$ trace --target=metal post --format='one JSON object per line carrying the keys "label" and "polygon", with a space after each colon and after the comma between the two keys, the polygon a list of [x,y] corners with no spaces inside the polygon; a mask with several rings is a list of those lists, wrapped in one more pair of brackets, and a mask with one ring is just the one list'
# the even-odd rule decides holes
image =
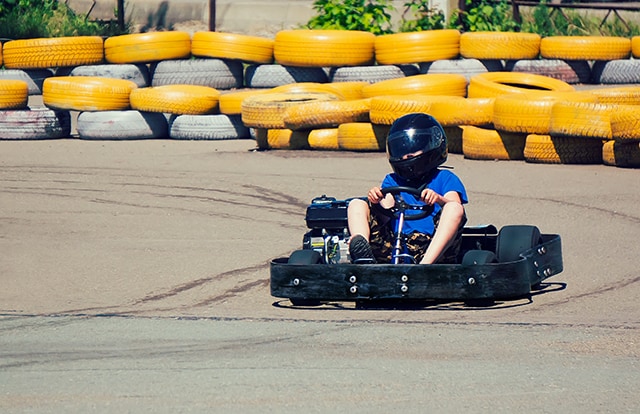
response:
{"label": "metal post", "polygon": [[125,17],[124,4],[124,0],[117,0],[117,23],[119,28],[121,32],[124,32],[125,28]]}
{"label": "metal post", "polygon": [[209,3],[209,30],[211,31],[215,31],[216,29],[216,1],[214,0],[210,0]]}

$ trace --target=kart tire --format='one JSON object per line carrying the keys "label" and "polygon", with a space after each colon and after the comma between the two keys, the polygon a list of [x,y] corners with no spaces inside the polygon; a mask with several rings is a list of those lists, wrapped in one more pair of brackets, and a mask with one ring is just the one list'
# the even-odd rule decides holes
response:
{"label": "kart tire", "polygon": [[194,59],[186,60],[182,59],[180,60],[165,60],[152,65],[152,71],[151,86],[159,86],[177,84],[198,85],[227,90],[243,87],[243,66],[241,62],[237,61],[217,59]]}
{"label": "kart tire", "polygon": [[444,29],[440,30],[428,30],[416,32],[410,32],[380,35],[375,38],[375,56],[378,64],[384,65],[393,64],[407,64],[455,58],[459,55],[460,47],[460,31],[453,29]]}
{"label": "kart tire", "polygon": [[524,151],[524,155],[525,161],[529,163],[552,164],[598,164],[602,163],[602,144],[601,140],[587,139],[580,137],[542,135],[534,134],[527,135]]}
{"label": "kart tire", "polygon": [[0,80],[18,80],[26,82],[28,86],[28,95],[42,95],[42,87],[44,80],[55,75],[51,69],[18,70],[7,69],[5,70],[0,70]]}
{"label": "kart tire", "polygon": [[15,109],[22,109],[27,107],[28,103],[28,86],[27,82],[20,80],[4,79],[0,79],[0,110]]}
{"label": "kart tire", "polygon": [[149,63],[166,60],[175,59],[188,59],[191,55],[191,38],[189,33],[177,31],[169,31],[165,32],[158,32],[127,34],[109,37],[104,42],[104,55],[107,62],[112,63]]}
{"label": "kart tire", "polygon": [[3,46],[4,66],[8,69],[42,69],[69,66],[87,65],[101,63],[104,57],[103,40],[100,36],[71,36],[69,37],[23,39],[7,41]]}
{"label": "kart tire", "polygon": [[310,149],[323,150],[339,150],[338,139],[338,128],[328,128],[324,129],[314,129],[309,132],[308,141]]}
{"label": "kart tire", "polygon": [[526,134],[501,131],[489,128],[485,128],[467,125],[463,126],[462,151],[465,158],[479,160],[520,160],[524,159],[524,150],[526,139]]}
{"label": "kart tire", "polygon": [[245,69],[244,80],[246,87],[253,88],[269,88],[296,83],[328,83],[328,78],[327,74],[322,67],[302,67],[286,66],[278,64],[252,64]]}
{"label": "kart tire", "polygon": [[502,94],[511,93],[525,93],[533,90],[552,91],[575,91],[574,87],[563,81],[545,76],[527,73],[517,72],[487,72],[473,77],[469,82],[467,97],[471,98],[488,97],[495,97]]}
{"label": "kart tire", "polygon": [[[509,72],[514,72],[529,73],[546,76],[560,80],[570,84],[587,84],[591,82],[592,76],[592,70],[588,61],[584,60],[572,60],[550,59],[536,59],[526,60],[521,60],[508,61],[505,66],[505,70]],[[593,83],[601,83],[597,81]]]}
{"label": "kart tire", "polygon": [[215,114],[213,115],[184,115],[174,116],[170,122],[169,129],[169,137],[173,139],[182,140],[220,140],[243,139],[250,138],[249,129],[241,122],[240,115],[233,115]]}
{"label": "kart tire", "polygon": [[71,119],[69,111],[56,111],[45,108],[36,108],[32,110],[27,109],[23,110],[4,110],[0,111],[0,140],[42,140],[66,138],[70,136],[71,128]]}
{"label": "kart tire", "polygon": [[164,114],[147,112],[141,112],[133,110],[117,111],[82,112],[78,115],[77,122],[77,130],[80,139],[89,140],[132,140],[159,139],[168,137],[168,130],[167,121]]}
{"label": "kart tire", "polygon": [[633,59],[626,59],[622,60],[602,61],[596,61],[593,66],[593,84],[635,84],[640,83],[640,61]]}
{"label": "kart tire", "polygon": [[163,85],[163,86],[143,88],[136,89],[130,93],[130,98],[131,108],[146,112],[152,112],[169,113],[177,115],[198,115],[215,114],[218,110],[218,102],[220,93],[217,89],[205,86],[195,85]]}
{"label": "kart tire", "polygon": [[612,104],[591,103],[587,102],[559,101],[552,106],[549,131],[550,135],[561,136],[578,136],[597,139],[612,139],[611,120],[611,114],[617,110],[618,105]]}
{"label": "kart tire", "polygon": [[373,33],[364,31],[346,30],[282,30],[276,33],[274,47],[274,59],[281,64],[300,67],[326,67],[349,66],[365,66],[374,64],[374,45],[376,37]]}
{"label": "kart tire", "polygon": [[602,60],[606,61],[611,60],[626,59],[630,57],[631,53],[631,40],[627,38],[611,36],[549,36],[542,39],[540,43],[540,54],[542,58],[547,59],[578,60]]}
{"label": "kart tire", "polygon": [[515,59],[533,59],[538,57],[540,50],[541,36],[533,33],[513,32],[465,32],[460,37],[460,55],[465,58],[510,60]]}
{"label": "kart tire", "polygon": [[503,71],[504,69],[501,60],[487,60],[469,59],[461,58],[463,59],[439,60],[431,62],[420,63],[420,73],[425,74],[459,74],[465,76],[469,80],[474,76],[483,73],[499,71]]}
{"label": "kart tire", "polygon": [[620,86],[618,87],[612,87],[596,88],[588,90],[588,93],[596,96],[600,104],[617,104],[640,105],[640,86]]}
{"label": "kart tire", "polygon": [[284,118],[285,111],[290,107],[297,105],[320,101],[326,101],[337,100],[336,95],[328,93],[275,93],[260,94],[244,99],[242,103],[242,120],[245,125],[249,127],[272,129],[285,129]]}
{"label": "kart tire", "polygon": [[371,84],[390,79],[402,78],[419,74],[419,69],[413,65],[377,65],[373,66],[339,67],[330,68],[329,75],[330,82],[366,82]]}
{"label": "kart tire", "polygon": [[463,266],[480,265],[498,262],[495,253],[487,250],[469,250],[464,255],[461,263]]}
{"label": "kart tire", "polygon": [[130,108],[130,93],[138,87],[134,82],[126,80],[97,77],[73,76],[47,78],[43,84],[43,102],[45,106],[54,109],[81,111],[96,111],[125,110]]}
{"label": "kart tire", "polygon": [[241,115],[242,111],[242,102],[247,98],[260,94],[269,93],[271,90],[263,89],[249,89],[245,90],[240,90],[228,92],[222,92],[219,98],[219,110],[221,114],[232,115]]}
{"label": "kart tire", "polygon": [[467,80],[463,75],[455,74],[423,74],[402,78],[392,79],[375,83],[364,87],[363,92],[364,97],[371,97],[389,95],[410,95],[414,94],[454,96],[465,97],[467,94]]}
{"label": "kart tire", "polygon": [[618,141],[640,141],[640,119],[638,119],[638,105],[619,105],[616,110],[612,112],[610,121],[611,123],[612,138]]}
{"label": "kart tire", "polygon": [[204,31],[193,33],[191,49],[193,56],[200,57],[227,59],[231,59],[246,62],[267,64],[273,62],[273,56],[274,40],[260,37],[240,34]]}
{"label": "kart tire", "polygon": [[[404,115],[411,113],[427,113],[438,119],[440,114],[435,113],[433,108],[442,102],[455,101],[464,102],[466,98],[451,96],[445,96],[419,95],[415,95],[393,96],[394,95],[384,96],[379,96],[371,98],[370,111],[370,116],[371,122],[384,125],[391,125],[395,120]],[[448,123],[447,126],[452,125]]]}
{"label": "kart tire", "polygon": [[509,225],[501,228],[497,237],[496,250],[496,256],[499,263],[513,262],[519,260],[522,253],[536,246],[541,243],[541,235],[540,231],[536,226],[524,225]]}
{"label": "kart tire", "polygon": [[370,99],[359,99],[361,100],[339,101],[321,101],[292,106],[285,110],[283,117],[285,128],[294,130],[338,127],[340,124],[352,122],[369,122]]}
{"label": "kart tire", "polygon": [[604,143],[602,150],[602,157],[604,165],[625,168],[640,168],[640,144],[637,142],[623,142],[611,140]]}
{"label": "kart tire", "polygon": [[364,123],[347,123],[341,124],[338,128],[338,145],[341,150],[354,151],[372,151],[376,152],[385,150],[386,144],[386,138],[389,127],[385,125],[381,125],[362,122]]}
{"label": "kart tire", "polygon": [[[294,251],[291,255],[288,260],[288,264],[299,265],[312,265],[321,263],[321,255],[315,250],[306,249],[304,250],[300,250]],[[320,301],[300,298],[289,298],[289,299],[293,306],[318,306],[321,304]]]}

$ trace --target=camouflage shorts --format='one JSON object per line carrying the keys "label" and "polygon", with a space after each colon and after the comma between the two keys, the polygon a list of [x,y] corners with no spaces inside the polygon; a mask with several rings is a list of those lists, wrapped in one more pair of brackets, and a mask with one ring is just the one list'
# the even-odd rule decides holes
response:
{"label": "camouflage shorts", "polygon": [[[370,239],[370,245],[378,263],[390,263],[396,238],[392,226],[394,222],[390,217],[386,215],[381,211],[379,206],[372,206],[370,217],[370,226],[371,230]],[[405,237],[406,254],[407,253],[414,257],[415,263],[420,263],[432,239],[432,235],[419,232],[413,232]],[[464,217],[457,235],[453,242],[438,261],[438,263],[456,263],[462,240],[462,230],[466,221],[466,217]],[[434,218],[434,228],[437,229],[440,218],[441,210]]]}

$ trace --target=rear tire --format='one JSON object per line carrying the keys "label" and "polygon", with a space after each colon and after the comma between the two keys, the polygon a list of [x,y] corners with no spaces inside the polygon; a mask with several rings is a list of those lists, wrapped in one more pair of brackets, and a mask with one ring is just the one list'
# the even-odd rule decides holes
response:
{"label": "rear tire", "polygon": [[517,261],[520,257],[521,253],[538,245],[541,241],[541,235],[540,231],[536,226],[522,225],[512,225],[503,227],[498,234],[496,250],[496,255],[499,262],[510,262]]}

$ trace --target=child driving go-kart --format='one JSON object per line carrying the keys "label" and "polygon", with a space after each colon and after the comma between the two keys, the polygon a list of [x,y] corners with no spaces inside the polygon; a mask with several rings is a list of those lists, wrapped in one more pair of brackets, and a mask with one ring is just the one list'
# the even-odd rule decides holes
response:
{"label": "child driving go-kart", "polygon": [[[348,218],[348,227],[351,237],[348,245],[352,263],[416,263],[425,264],[454,262],[459,251],[462,230],[466,221],[464,206],[468,201],[465,186],[451,170],[439,168],[447,159],[447,137],[441,125],[431,116],[420,112],[399,117],[391,126],[387,141],[387,156],[393,172],[385,176],[380,186],[374,186],[368,191],[367,200],[355,198],[350,201],[347,212]],[[405,214],[397,214],[399,204],[411,206],[411,210],[403,208]]]}

